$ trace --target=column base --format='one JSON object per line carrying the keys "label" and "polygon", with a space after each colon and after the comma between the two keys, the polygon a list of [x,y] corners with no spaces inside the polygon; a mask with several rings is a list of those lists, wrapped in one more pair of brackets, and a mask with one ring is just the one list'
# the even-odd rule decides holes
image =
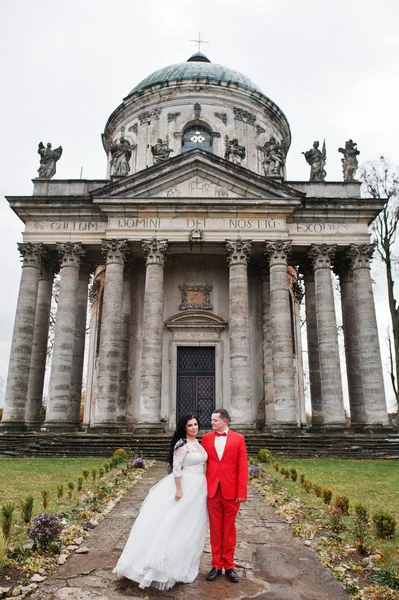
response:
{"label": "column base", "polygon": [[80,422],[76,423],[64,422],[46,422],[41,425],[40,429],[44,432],[59,433],[64,433],[80,431]]}
{"label": "column base", "polygon": [[1,421],[0,424],[0,432],[4,433],[9,432],[11,433],[14,432],[18,433],[26,431],[25,421]]}
{"label": "column base", "polygon": [[26,422],[25,425],[26,431],[35,432],[40,432],[41,428],[45,426],[44,425],[41,421],[34,421],[30,422]]}
{"label": "column base", "polygon": [[346,433],[350,431],[350,423],[312,423],[309,427],[309,432],[312,433],[329,433],[329,432],[333,433],[346,432]]}
{"label": "column base", "polygon": [[387,425],[380,423],[369,424],[363,423],[351,423],[350,428],[351,433],[370,434],[388,434],[397,433],[397,430],[387,423]]}
{"label": "column base", "polygon": [[108,422],[102,423],[95,423],[88,425],[84,426],[86,431],[90,433],[109,434],[120,434],[128,432],[128,428],[125,422],[120,423]]}
{"label": "column base", "polygon": [[139,423],[135,426],[134,430],[134,434],[161,434],[166,433],[166,423],[160,423]]}

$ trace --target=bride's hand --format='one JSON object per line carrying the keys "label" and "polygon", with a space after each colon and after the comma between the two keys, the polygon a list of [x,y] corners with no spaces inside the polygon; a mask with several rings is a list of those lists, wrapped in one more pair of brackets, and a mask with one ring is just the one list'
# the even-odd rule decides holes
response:
{"label": "bride's hand", "polygon": [[175,496],[175,500],[177,501],[181,499],[183,495],[183,494],[182,490],[176,490]]}

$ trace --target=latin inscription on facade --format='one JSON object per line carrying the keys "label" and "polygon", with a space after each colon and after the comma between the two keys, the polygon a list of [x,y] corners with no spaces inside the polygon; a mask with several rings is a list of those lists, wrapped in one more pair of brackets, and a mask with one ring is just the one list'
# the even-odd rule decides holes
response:
{"label": "latin inscription on facade", "polygon": [[281,220],[258,218],[208,218],[204,217],[167,219],[167,218],[135,218],[120,218],[116,220],[116,227],[119,229],[137,229],[160,230],[181,229],[193,230],[191,229],[212,230],[219,229],[232,231],[245,230],[273,230],[280,231],[285,229],[285,223]]}

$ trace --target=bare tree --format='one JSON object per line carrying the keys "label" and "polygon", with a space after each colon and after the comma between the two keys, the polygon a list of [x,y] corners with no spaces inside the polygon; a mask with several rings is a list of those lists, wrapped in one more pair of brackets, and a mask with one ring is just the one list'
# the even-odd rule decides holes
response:
{"label": "bare tree", "polygon": [[376,247],[377,257],[384,263],[392,330],[392,341],[389,348],[390,354],[391,380],[397,403],[399,406],[399,393],[398,389],[399,379],[399,306],[395,294],[395,270],[398,264],[399,250],[397,240],[399,217],[399,167],[389,162],[383,156],[377,161],[373,161],[363,165],[360,172],[360,178],[363,182],[362,191],[363,195],[374,198],[387,200],[382,210],[371,224],[371,233]]}

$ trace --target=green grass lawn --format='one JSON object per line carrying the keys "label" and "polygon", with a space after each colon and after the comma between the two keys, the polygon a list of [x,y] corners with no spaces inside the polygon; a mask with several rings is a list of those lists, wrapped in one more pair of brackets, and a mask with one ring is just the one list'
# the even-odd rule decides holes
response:
{"label": "green grass lawn", "polygon": [[30,494],[34,497],[33,517],[43,512],[41,494],[42,490],[48,490],[50,494],[50,500],[48,508],[49,512],[58,510],[56,489],[59,484],[64,484],[64,496],[67,497],[67,482],[72,480],[76,484],[78,476],[82,475],[82,469],[98,468],[106,462],[106,458],[95,458],[91,457],[78,459],[64,458],[0,458],[0,506],[12,501],[16,506]]}
{"label": "green grass lawn", "polygon": [[[365,504],[371,514],[381,508],[387,509],[395,514],[399,523],[399,461],[367,460],[319,459],[284,459],[278,458],[278,463],[284,467],[295,467],[299,473],[304,473],[305,478],[323,487],[331,487],[334,495],[343,494],[348,496],[352,506],[358,502]],[[292,484],[292,491],[299,486]]]}

